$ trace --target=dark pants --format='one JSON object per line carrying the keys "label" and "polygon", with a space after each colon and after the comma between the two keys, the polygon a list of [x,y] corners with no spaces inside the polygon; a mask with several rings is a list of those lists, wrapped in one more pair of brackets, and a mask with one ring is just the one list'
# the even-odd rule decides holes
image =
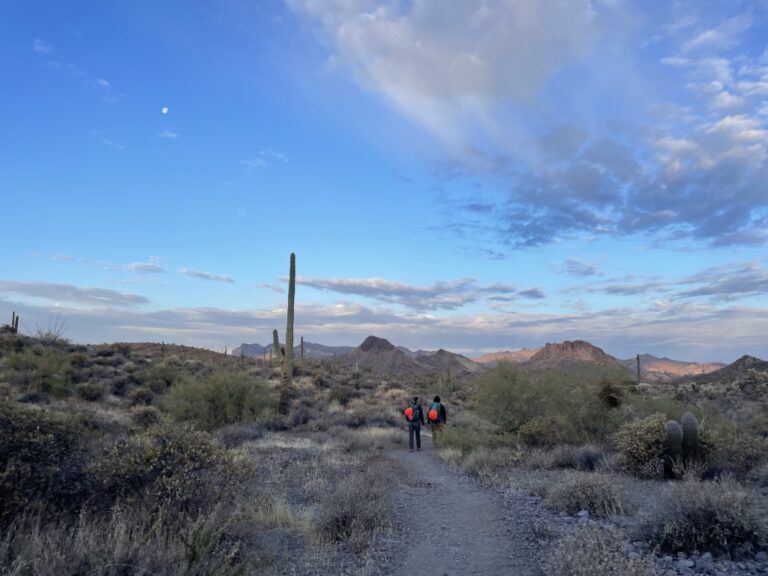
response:
{"label": "dark pants", "polygon": [[416,446],[419,450],[421,447],[421,427],[420,423],[409,423],[409,447],[412,451],[414,448],[414,435],[416,440]]}

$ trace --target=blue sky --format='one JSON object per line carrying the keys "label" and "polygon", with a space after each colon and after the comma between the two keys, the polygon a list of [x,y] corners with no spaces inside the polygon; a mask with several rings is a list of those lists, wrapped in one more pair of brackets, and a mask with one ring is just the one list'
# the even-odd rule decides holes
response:
{"label": "blue sky", "polygon": [[471,355],[582,337],[623,358],[643,351],[683,359],[730,361],[745,353],[768,356],[768,2],[631,2],[623,0],[298,0],[101,3],[97,2],[0,1],[0,198],[4,223],[0,228],[0,314],[21,313],[23,331],[34,332],[60,316],[71,339],[84,342],[162,340],[221,349],[245,342],[268,342],[274,326],[283,331],[288,254],[298,254],[297,332],[308,340],[329,344],[357,344],[371,332],[412,348],[446,348]]}

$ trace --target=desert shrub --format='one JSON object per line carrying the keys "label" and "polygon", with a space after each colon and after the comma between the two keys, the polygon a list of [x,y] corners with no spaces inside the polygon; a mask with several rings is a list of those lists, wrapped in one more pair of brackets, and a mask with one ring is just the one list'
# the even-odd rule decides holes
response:
{"label": "desert shrub", "polygon": [[69,360],[72,366],[76,368],[84,368],[88,363],[89,359],[88,355],[80,352],[77,352],[69,355]]}
{"label": "desert shrub", "polygon": [[547,561],[545,573],[561,576],[596,576],[600,575],[635,576],[658,576],[660,572],[651,559],[630,559],[626,553],[627,541],[614,529],[591,525],[581,528],[561,541]]}
{"label": "desert shrub", "polygon": [[37,409],[27,409],[3,401],[0,405],[0,523],[4,523],[20,512],[31,506],[49,507],[54,510],[65,510],[77,505],[83,497],[88,487],[85,472],[86,450],[81,438],[82,432],[73,420]]}
{"label": "desert shrub", "polygon": [[510,466],[516,462],[516,455],[509,448],[503,447],[498,448],[480,447],[464,455],[461,464],[462,469],[467,473],[480,476],[486,476],[491,474],[498,469]]}
{"label": "desert shrub", "polygon": [[68,356],[54,349],[41,347],[34,349],[30,352],[9,355],[5,360],[4,365],[6,370],[6,374],[13,383],[20,384],[19,376],[29,386],[30,391],[48,394],[60,398],[70,395],[71,373],[71,367]]}
{"label": "desert shrub", "polygon": [[166,513],[181,514],[211,509],[215,501],[225,501],[235,487],[249,472],[248,467],[241,463],[236,466],[226,453],[211,442],[207,434],[178,427],[164,427],[160,426],[120,443],[115,444],[107,454],[93,465],[92,469],[99,487],[98,498],[109,503],[116,501],[143,501],[153,509],[165,508]]}
{"label": "desert shrub", "polygon": [[143,386],[141,386],[131,390],[127,395],[127,397],[130,401],[132,406],[141,405],[149,405],[153,403],[154,395],[150,389]]}
{"label": "desert shrub", "polygon": [[125,396],[128,391],[129,387],[134,383],[134,379],[129,375],[121,375],[116,377],[110,381],[110,390],[113,395],[120,397]]}
{"label": "desert shrub", "polygon": [[546,418],[556,422],[561,441],[575,444],[593,441],[601,441],[618,427],[619,411],[608,408],[599,398],[595,390],[599,369],[594,374],[578,370],[568,373],[556,370],[550,370],[537,373],[530,372],[502,363],[495,369],[479,379],[476,396],[477,408],[480,414],[509,432],[518,432],[523,425],[536,418]]}
{"label": "desert shrub", "polygon": [[718,471],[724,471],[739,477],[745,477],[753,469],[768,461],[768,438],[738,431],[732,431],[728,433],[721,433],[711,438],[712,448],[712,454],[710,459],[712,468]]}
{"label": "desert shrub", "polygon": [[601,448],[590,445],[583,446],[557,446],[551,449],[545,450],[538,449],[531,452],[526,456],[525,463],[529,468],[538,469],[557,469],[561,468],[585,471],[594,471],[607,455]]}
{"label": "desert shrub", "polygon": [[563,482],[558,484],[550,491],[547,501],[552,508],[572,514],[585,510],[595,517],[606,517],[622,514],[625,508],[624,498],[615,485],[615,480],[608,476],[592,473],[585,474],[572,474]]}
{"label": "desert shrub", "polygon": [[450,466],[456,467],[460,467],[463,457],[461,450],[453,447],[439,447],[438,451],[438,455],[444,462]]}
{"label": "desert shrub", "polygon": [[544,416],[536,416],[525,423],[518,429],[518,436],[520,440],[525,446],[534,447],[551,447],[557,445],[560,441],[560,432],[557,423],[553,418]]}
{"label": "desert shrub", "polygon": [[252,422],[271,416],[276,411],[277,401],[274,394],[263,381],[225,371],[218,371],[207,377],[197,378],[188,382],[177,381],[172,387],[163,405],[177,420],[193,422],[200,429],[209,431],[224,426],[240,422]]}
{"label": "desert shrub", "polygon": [[370,452],[389,448],[403,441],[405,435],[400,429],[392,428],[368,427],[362,427],[355,430],[347,428],[335,428],[329,431],[331,437],[340,443],[343,448],[348,451],[357,451]]}
{"label": "desert shrub", "polygon": [[79,397],[90,402],[95,402],[102,398],[104,394],[104,386],[99,383],[84,383],[77,385],[76,390]]}
{"label": "desert shrub", "polygon": [[354,387],[347,384],[339,384],[330,388],[329,397],[329,401],[335,401],[344,406],[348,404],[352,399],[356,398],[359,394],[357,390]]}
{"label": "desert shrub", "polygon": [[318,532],[322,539],[329,541],[346,542],[352,550],[359,553],[368,547],[377,532],[388,525],[390,514],[385,492],[382,487],[380,479],[375,476],[375,472],[361,471],[358,473],[349,474],[338,482],[332,492],[320,504],[315,519]]}
{"label": "desert shrub", "polygon": [[663,474],[664,439],[666,416],[660,412],[646,418],[630,422],[621,427],[615,438],[616,447],[623,467],[630,473],[640,477],[653,478],[660,478]]}
{"label": "desert shrub", "polygon": [[214,436],[216,440],[226,448],[235,448],[245,443],[257,440],[263,437],[267,429],[263,422],[257,423],[237,423],[226,426],[217,430]]}
{"label": "desert shrub", "polygon": [[136,406],[131,412],[131,421],[138,426],[145,428],[158,424],[162,420],[161,415],[157,408],[150,406]]}
{"label": "desert shrub", "polygon": [[179,378],[179,372],[168,364],[157,364],[152,366],[138,375],[137,379],[157,394],[165,393]]}
{"label": "desert shrub", "polygon": [[318,412],[308,406],[299,406],[291,411],[289,418],[293,427],[307,424],[318,417]]}
{"label": "desert shrub", "polygon": [[725,477],[714,482],[688,481],[671,485],[655,512],[644,527],[646,537],[663,551],[691,553],[696,550],[717,554],[738,556],[755,551],[768,543],[768,523],[748,491],[731,478]]}

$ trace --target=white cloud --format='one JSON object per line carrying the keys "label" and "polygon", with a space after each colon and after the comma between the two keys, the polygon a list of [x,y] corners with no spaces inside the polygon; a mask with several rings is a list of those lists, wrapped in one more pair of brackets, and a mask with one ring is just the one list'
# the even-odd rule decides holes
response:
{"label": "white cloud", "polygon": [[714,50],[720,50],[732,48],[738,44],[741,34],[752,26],[752,18],[746,15],[741,15],[729,19],[721,25],[711,29],[703,31],[687,42],[683,44],[683,50],[688,52],[713,49]]}
{"label": "white cloud", "polygon": [[711,104],[714,109],[721,110],[730,110],[744,107],[745,103],[744,99],[727,91],[720,92],[713,100]]}
{"label": "white cloud", "polygon": [[176,139],[178,136],[178,134],[174,132],[166,130],[158,134],[158,137],[164,139]]}
{"label": "white cloud", "polygon": [[234,281],[231,277],[227,275],[205,272],[184,267],[179,270],[182,273],[192,278],[209,281],[214,281],[226,283],[234,283]]}
{"label": "white cloud", "polygon": [[51,55],[54,51],[53,47],[42,40],[36,37],[33,42],[33,49],[36,53],[46,55]]}
{"label": "white cloud", "polygon": [[258,152],[253,158],[245,160],[240,160],[239,164],[246,166],[249,172],[253,170],[257,170],[277,163],[281,163],[283,164],[288,162],[288,158],[284,153],[268,149]]}
{"label": "white cloud", "polygon": [[671,57],[666,57],[661,59],[660,62],[665,65],[675,67],[681,67],[687,65],[690,61],[689,59],[677,56],[673,56]]}
{"label": "white cloud", "polygon": [[100,86],[104,88],[110,88],[110,83],[106,80],[102,78],[96,79],[96,83]]}
{"label": "white cloud", "polygon": [[493,110],[498,103],[508,101],[530,101],[556,71],[586,54],[597,36],[595,5],[590,0],[522,0],[490,3],[484,0],[418,0],[411,2],[360,0],[287,0],[289,6],[319,23],[330,45],[333,59],[350,72],[361,86],[380,95],[397,111],[426,128],[449,145],[460,146],[467,131],[479,129],[491,138],[497,136]]}

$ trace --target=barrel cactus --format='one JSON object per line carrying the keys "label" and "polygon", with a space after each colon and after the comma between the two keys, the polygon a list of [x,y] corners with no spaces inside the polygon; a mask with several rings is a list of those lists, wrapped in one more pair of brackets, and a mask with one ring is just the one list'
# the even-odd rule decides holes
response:
{"label": "barrel cactus", "polygon": [[664,472],[665,478],[675,478],[674,468],[675,464],[682,461],[683,445],[684,434],[681,426],[676,420],[668,420],[665,426],[664,455]]}
{"label": "barrel cactus", "polygon": [[698,459],[700,455],[700,441],[698,420],[692,412],[687,412],[682,415],[681,421],[683,436],[682,448],[683,452],[683,458],[686,463],[694,461]]}

